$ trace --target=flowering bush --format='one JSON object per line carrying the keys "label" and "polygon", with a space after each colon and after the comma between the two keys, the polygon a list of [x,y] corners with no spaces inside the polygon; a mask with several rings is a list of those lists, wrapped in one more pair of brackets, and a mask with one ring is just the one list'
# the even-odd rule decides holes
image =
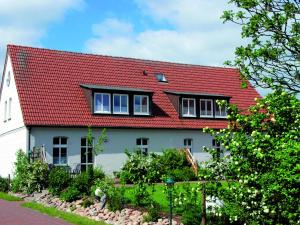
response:
{"label": "flowering bush", "polygon": [[[300,169],[299,165],[300,153],[300,104],[298,98],[279,89],[262,99],[256,99],[256,105],[250,108],[247,113],[242,113],[234,106],[229,106],[229,113],[228,117],[229,121],[228,129],[224,129],[219,131],[205,129],[206,132],[211,132],[222,145],[224,149],[230,151],[230,157],[215,157],[212,161],[207,164],[207,170],[202,174],[202,178],[214,182],[223,179],[227,185],[222,185],[222,190],[215,188],[216,194],[226,203],[222,213],[226,214],[231,222],[237,221],[248,224],[296,224],[300,222],[299,205],[300,205],[299,176]],[[216,153],[214,149],[208,149],[212,154]],[[219,170],[221,164],[224,170]],[[228,210],[228,206],[231,206],[231,210]],[[230,182],[231,179],[237,182]]]}

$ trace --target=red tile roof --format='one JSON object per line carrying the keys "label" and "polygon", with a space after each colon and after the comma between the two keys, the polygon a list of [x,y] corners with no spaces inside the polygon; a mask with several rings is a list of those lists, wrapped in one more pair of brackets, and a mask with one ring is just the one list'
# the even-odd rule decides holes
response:
{"label": "red tile roof", "polygon": [[[82,126],[154,128],[198,129],[203,127],[220,128],[227,127],[227,120],[197,119],[181,119],[164,91],[206,93],[211,93],[233,97],[229,100],[244,110],[254,103],[253,99],[260,96],[251,85],[246,89],[242,89],[237,69],[202,66],[117,57],[77,53],[19,46],[8,45],[8,54],[11,58],[25,125],[52,126]],[[164,113],[151,117],[101,116],[92,114],[84,93],[84,89],[79,84],[89,84],[142,89],[154,92],[153,101]],[[159,72],[165,74],[169,83],[158,83],[154,74]],[[144,69],[148,72],[147,76],[143,74]]]}

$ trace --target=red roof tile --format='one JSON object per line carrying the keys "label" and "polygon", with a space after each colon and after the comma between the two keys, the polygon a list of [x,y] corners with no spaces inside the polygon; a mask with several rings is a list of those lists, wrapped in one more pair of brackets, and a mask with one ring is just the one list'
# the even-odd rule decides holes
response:
{"label": "red roof tile", "polygon": [[[190,119],[181,119],[164,91],[210,93],[231,96],[231,103],[237,104],[239,108],[245,109],[254,103],[254,97],[261,97],[251,85],[246,89],[241,89],[239,75],[237,69],[192,65],[155,61],[77,53],[19,46],[8,45],[8,53],[12,60],[13,68],[25,125],[52,126],[87,126],[112,127],[157,128],[198,129],[207,126],[213,128],[222,128],[227,126],[226,120]],[[83,91],[79,84],[90,84],[106,86],[114,86],[149,90],[154,92],[153,101],[165,113],[151,117],[106,116],[92,115]],[[169,83],[158,83],[154,74],[159,72],[165,74]],[[147,76],[143,75],[144,69],[148,72]]]}

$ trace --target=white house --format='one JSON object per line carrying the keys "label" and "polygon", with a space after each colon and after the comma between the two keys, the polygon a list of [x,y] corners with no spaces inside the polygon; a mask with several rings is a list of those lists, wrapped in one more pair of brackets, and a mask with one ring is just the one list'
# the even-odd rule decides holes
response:
{"label": "white house", "polygon": [[[44,146],[46,150],[46,159],[49,164],[62,165],[68,165],[74,168],[79,165],[83,169],[89,164],[101,165],[108,173],[119,170],[126,158],[124,152],[126,148],[130,150],[140,148],[146,152],[160,152],[165,148],[189,148],[196,159],[201,160],[208,159],[208,155],[202,151],[202,146],[212,146],[214,143],[211,136],[203,133],[200,129],[207,127],[218,129],[227,127],[226,110],[216,105],[216,100],[221,99],[237,104],[240,109],[248,108],[259,95],[251,85],[246,89],[241,89],[239,74],[236,69],[183,64],[126,58],[68,52],[19,46],[8,45],[0,92],[0,110],[1,114],[0,129],[0,176],[11,174],[16,151],[22,149],[27,152],[31,151],[34,147]],[[105,151],[95,157],[92,150],[88,147],[86,139],[88,125],[93,128],[95,139],[103,128],[107,129],[107,138],[103,146]]]}

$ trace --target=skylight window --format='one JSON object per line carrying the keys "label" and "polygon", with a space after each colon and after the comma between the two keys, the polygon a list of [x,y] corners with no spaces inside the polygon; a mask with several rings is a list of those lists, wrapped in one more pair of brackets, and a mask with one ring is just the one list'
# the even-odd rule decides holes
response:
{"label": "skylight window", "polygon": [[165,78],[167,77],[162,73],[158,73],[157,75],[156,73],[156,77],[159,82],[163,82],[167,83],[169,81]]}

